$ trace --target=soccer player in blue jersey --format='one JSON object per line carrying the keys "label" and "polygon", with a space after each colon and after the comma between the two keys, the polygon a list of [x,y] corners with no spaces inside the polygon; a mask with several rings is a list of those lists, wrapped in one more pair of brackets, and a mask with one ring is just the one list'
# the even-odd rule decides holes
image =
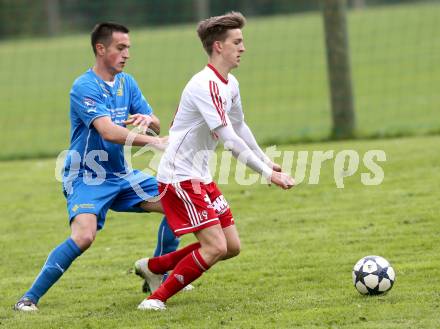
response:
{"label": "soccer player in blue jersey", "polygon": [[[160,124],[133,77],[122,71],[129,58],[129,30],[124,26],[112,23],[101,23],[96,26],[91,35],[91,41],[96,60],[94,66],[74,81],[70,94],[71,144],[66,158],[63,179],[63,191],[66,198],[71,230],[71,236],[51,251],[41,271],[30,288],[15,305],[14,309],[21,311],[36,311],[38,301],[63,274],[75,259],[91,246],[98,230],[103,228],[108,209],[123,212],[163,212],[160,202],[148,200],[159,194],[155,177],[149,176],[140,171],[127,168],[123,154],[123,146],[129,138],[134,146],[152,145],[160,149],[165,147],[167,139],[144,134],[130,132],[125,125],[132,125],[144,130],[148,128],[159,134]],[[155,255],[159,255],[177,249],[178,242],[164,219],[159,229],[159,240]]]}

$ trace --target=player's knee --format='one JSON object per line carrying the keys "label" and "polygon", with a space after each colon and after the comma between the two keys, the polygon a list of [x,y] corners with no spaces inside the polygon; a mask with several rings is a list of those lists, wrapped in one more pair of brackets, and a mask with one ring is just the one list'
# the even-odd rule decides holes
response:
{"label": "player's knee", "polygon": [[226,242],[221,240],[212,241],[211,240],[209,244],[205,244],[202,248],[211,260],[214,262],[219,261],[217,260],[222,259],[226,256],[227,252],[227,247]]}
{"label": "player's knee", "polygon": [[214,245],[212,249],[214,254],[217,259],[221,259],[225,257],[226,256],[228,251],[226,243],[222,241]]}
{"label": "player's knee", "polygon": [[84,251],[90,247],[94,240],[96,235],[97,229],[97,219],[96,215],[92,214],[78,214],[73,220],[71,224],[71,237],[81,250]]}
{"label": "player's knee", "polygon": [[87,231],[76,234],[72,235],[72,238],[81,250],[84,251],[90,247],[94,241],[95,240],[95,236],[94,232]]}
{"label": "player's knee", "polygon": [[239,243],[238,245],[235,245],[229,248],[228,249],[228,255],[231,259],[231,257],[235,257],[239,255],[241,250]]}
{"label": "player's knee", "polygon": [[238,256],[240,252],[241,248],[240,247],[240,242],[237,242],[233,244],[230,243],[228,244],[227,253],[223,259],[227,259]]}

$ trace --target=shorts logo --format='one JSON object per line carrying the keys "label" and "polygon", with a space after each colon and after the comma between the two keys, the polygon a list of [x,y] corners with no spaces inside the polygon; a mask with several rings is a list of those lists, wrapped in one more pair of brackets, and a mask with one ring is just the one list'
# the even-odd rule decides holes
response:
{"label": "shorts logo", "polygon": [[205,210],[204,209],[201,213],[201,215],[206,221],[208,218],[208,212]]}
{"label": "shorts logo", "polygon": [[213,206],[217,214],[222,214],[227,210],[229,206],[226,200],[223,195],[221,195],[215,199],[212,203]]}
{"label": "shorts logo", "polygon": [[95,208],[94,204],[76,204],[72,207],[72,211],[75,212],[80,208],[87,209],[93,209]]}

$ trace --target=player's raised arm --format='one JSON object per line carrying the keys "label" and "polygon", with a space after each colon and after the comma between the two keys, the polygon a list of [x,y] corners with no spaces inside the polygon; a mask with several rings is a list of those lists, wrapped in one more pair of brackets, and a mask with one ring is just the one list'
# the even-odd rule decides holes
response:
{"label": "player's raised arm", "polygon": [[255,154],[258,158],[268,165],[273,171],[281,172],[281,167],[270,159],[260,147],[257,142],[252,132],[244,120],[234,123],[233,122],[233,127],[238,136],[242,139]]}
{"label": "player's raised arm", "polygon": [[[125,144],[128,139],[130,134],[134,134],[130,130],[126,128],[113,123],[110,117],[106,116],[97,118],[93,121],[93,125],[102,137],[105,140],[113,143],[120,144]],[[156,137],[140,134],[135,133],[133,140],[132,145],[137,146],[151,145],[157,148],[162,150],[166,148],[167,138],[163,137]]]}
{"label": "player's raised arm", "polygon": [[[153,114],[148,115],[142,114],[132,114],[134,115],[130,115],[128,119],[123,122],[126,125],[132,125],[139,128],[141,132],[145,133],[151,136],[158,135],[160,134],[160,121],[158,117],[157,117]],[[150,133],[152,129],[153,133]]]}
{"label": "player's raised arm", "polygon": [[271,182],[279,186],[284,189],[289,189],[294,186],[294,179],[287,174],[275,171],[255,155],[242,138],[237,135],[230,125],[218,127],[215,131],[227,149],[231,150],[232,154],[240,161],[247,165],[251,169],[261,174]]}

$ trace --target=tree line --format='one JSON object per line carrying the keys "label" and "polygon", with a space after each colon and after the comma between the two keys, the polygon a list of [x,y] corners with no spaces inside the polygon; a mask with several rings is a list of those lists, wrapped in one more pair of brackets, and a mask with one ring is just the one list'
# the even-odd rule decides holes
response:
{"label": "tree line", "polygon": [[[0,39],[4,39],[19,36],[51,36],[70,33],[90,31],[97,21],[112,20],[125,24],[132,27],[170,25],[192,22],[208,16],[221,14],[227,11],[234,10],[242,11],[246,16],[257,16],[294,13],[308,11],[318,10],[326,0],[123,0],[32,0],[0,0]],[[347,0],[347,6],[354,8],[363,8],[367,6],[405,2],[415,2],[419,0]]]}

